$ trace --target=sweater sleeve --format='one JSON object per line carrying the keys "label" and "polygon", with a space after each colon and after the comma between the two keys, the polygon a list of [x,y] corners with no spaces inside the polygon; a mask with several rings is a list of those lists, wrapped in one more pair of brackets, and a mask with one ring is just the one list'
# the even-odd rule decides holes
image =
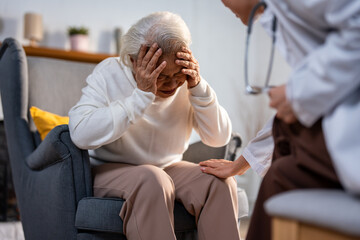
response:
{"label": "sweater sleeve", "polygon": [[88,85],[82,90],[83,92],[81,99],[69,112],[69,126],[71,138],[75,145],[83,149],[94,149],[110,143],[120,138],[125,131],[129,128],[129,126],[141,118],[144,112],[154,99],[155,95],[151,93],[144,92],[137,88],[135,88],[132,94],[123,100],[110,101],[106,91],[106,82],[100,72],[95,72],[87,78]]}
{"label": "sweater sleeve", "polygon": [[189,89],[189,99],[194,111],[193,121],[194,129],[199,135],[203,143],[214,147],[218,147],[226,145],[229,141],[231,136],[232,130],[232,125],[228,115],[226,111],[223,107],[219,105],[216,95],[214,91],[203,78],[200,82],[196,87]]}

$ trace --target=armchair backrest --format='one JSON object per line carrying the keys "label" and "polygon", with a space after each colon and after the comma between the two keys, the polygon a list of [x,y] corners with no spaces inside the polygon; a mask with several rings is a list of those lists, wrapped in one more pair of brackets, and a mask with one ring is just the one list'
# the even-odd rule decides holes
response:
{"label": "armchair backrest", "polygon": [[[11,116],[11,119],[21,118],[23,122],[23,126],[18,129],[24,136],[24,128],[29,128],[32,133],[36,132],[36,129],[29,114],[29,107],[35,106],[44,110],[61,115],[66,116],[71,107],[75,105],[80,98],[81,94],[81,90],[86,84],[86,78],[92,71],[97,63],[82,62],[38,56],[27,56],[22,46],[16,40],[9,38],[4,41],[2,45],[0,74],[3,82],[1,88],[4,95],[2,105],[9,106],[7,116]],[[27,151],[28,154],[32,152],[37,144],[32,144]],[[33,134],[28,134],[29,138]],[[27,139],[26,142],[32,142]]]}
{"label": "armchair backrest", "polygon": [[[8,145],[10,158],[17,159],[23,159],[31,153],[35,148],[31,132],[30,132],[28,124],[28,75],[27,62],[24,50],[18,42],[12,39],[6,39],[1,46],[0,59],[0,86],[2,101],[4,116],[4,122],[6,129],[7,141],[13,143]],[[19,163],[15,162],[14,164],[23,165],[23,162]]]}
{"label": "armchair backrest", "polygon": [[[86,84],[86,78],[92,71],[97,64],[91,63],[85,63],[63,60],[40,57],[27,57],[29,82],[29,94],[28,107],[35,106],[44,110],[64,116],[67,116],[68,112],[72,106],[74,106],[81,96],[81,90]],[[30,127],[32,131],[36,131],[34,125],[30,120]]]}

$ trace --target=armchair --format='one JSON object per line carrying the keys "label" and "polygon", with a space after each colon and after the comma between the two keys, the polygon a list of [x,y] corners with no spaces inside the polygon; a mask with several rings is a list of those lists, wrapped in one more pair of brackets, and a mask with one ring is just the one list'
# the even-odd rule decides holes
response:
{"label": "armchair", "polygon": [[[42,142],[29,115],[29,108],[33,105],[64,116],[80,97],[81,88],[85,86],[86,75],[90,74],[95,64],[58,60],[48,58],[26,57],[24,50],[16,40],[9,38],[4,41],[0,50],[0,87],[4,116],[4,120],[14,184],[24,232],[26,240],[50,239],[55,240],[85,239],[89,240],[112,239],[126,239],[123,233],[122,221],[118,214],[124,201],[123,199],[109,198],[93,198],[91,171],[88,152],[77,148],[71,141],[67,125],[56,126]],[[176,202],[174,211],[175,221],[175,231],[178,239],[197,239],[195,219],[185,209],[182,204]],[[219,157],[225,158],[227,154],[234,155],[241,142],[239,136],[235,136],[230,144],[226,147],[203,151],[207,153],[220,153]],[[202,155],[206,158],[218,157],[215,155]],[[195,144],[190,149],[199,146]],[[191,154],[187,157],[192,160]],[[195,150],[188,151],[200,152]]]}

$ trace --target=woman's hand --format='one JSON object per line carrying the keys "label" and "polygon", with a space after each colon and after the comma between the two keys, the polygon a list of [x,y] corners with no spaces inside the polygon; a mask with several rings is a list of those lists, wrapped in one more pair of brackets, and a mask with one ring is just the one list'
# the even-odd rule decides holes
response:
{"label": "woman's hand", "polygon": [[137,59],[133,61],[133,67],[135,74],[135,79],[137,83],[137,87],[141,90],[147,92],[153,92],[156,96],[157,88],[156,83],[159,75],[163,70],[166,66],[166,61],[163,61],[157,68],[156,65],[163,51],[158,47],[157,43],[154,43],[147,52],[147,45],[142,45],[139,52]]}
{"label": "woman's hand", "polygon": [[192,88],[198,85],[201,79],[200,77],[199,68],[200,70],[199,65],[197,61],[193,56],[191,50],[185,47],[183,47],[181,52],[177,52],[177,57],[178,59],[174,62],[177,64],[184,67],[181,72],[187,75],[188,88]]}
{"label": "woman's hand", "polygon": [[250,167],[250,166],[243,156],[241,155],[238,159],[234,161],[230,161],[222,159],[212,159],[205,161],[199,163],[201,171],[205,173],[211,174],[220,178],[227,178],[236,175],[241,175],[245,173]]}
{"label": "woman's hand", "polygon": [[270,107],[271,107],[277,110],[276,117],[289,124],[296,122],[297,119],[292,109],[291,103],[287,100],[286,95],[286,85],[280,85],[282,86],[271,88],[269,91],[270,103]]}

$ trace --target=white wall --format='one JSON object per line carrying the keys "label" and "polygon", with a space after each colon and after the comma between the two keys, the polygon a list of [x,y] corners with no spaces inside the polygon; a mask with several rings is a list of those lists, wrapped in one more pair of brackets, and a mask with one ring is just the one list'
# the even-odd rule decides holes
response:
{"label": "white wall", "polygon": [[[39,45],[56,48],[69,49],[69,41],[66,34],[68,26],[78,26],[83,25],[90,28],[90,51],[94,52],[115,53],[115,45],[113,34],[115,28],[120,27],[125,31],[140,18],[152,12],[166,10],[180,14],[188,25],[193,37],[192,51],[200,64],[202,76],[207,80],[217,93],[219,101],[227,110],[232,120],[234,130],[242,135],[243,146],[250,140],[273,113],[268,107],[268,99],[266,95],[258,96],[244,95],[243,67],[245,31],[246,29],[230,10],[224,7],[220,0],[130,0],[108,0],[104,1],[84,0],[2,0],[0,4],[0,42],[7,37],[14,37],[24,44],[29,44],[23,37],[23,17],[25,12],[32,12],[41,13],[43,18],[45,37]],[[260,80],[265,78],[270,49],[270,40],[261,27],[257,26],[253,34],[250,52],[250,80]],[[284,82],[290,71],[287,65],[282,58],[276,54],[271,83],[278,84]],[[255,197],[259,180],[254,173],[250,172],[238,181],[246,188],[251,201]]]}

